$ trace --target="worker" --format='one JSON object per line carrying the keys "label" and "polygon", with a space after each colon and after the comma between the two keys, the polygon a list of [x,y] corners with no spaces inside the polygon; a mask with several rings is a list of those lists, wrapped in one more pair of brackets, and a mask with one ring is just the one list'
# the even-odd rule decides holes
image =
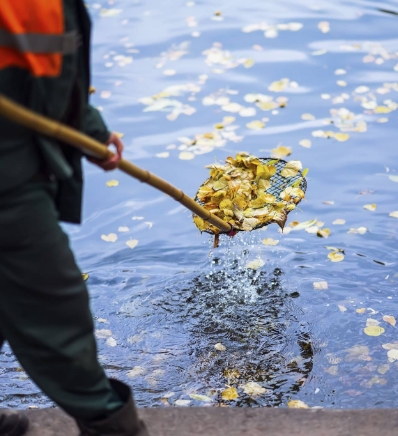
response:
{"label": "worker", "polygon": [[[59,221],[81,223],[82,180],[81,152],[76,149],[42,136],[0,117],[0,345],[6,340],[23,368],[40,389],[61,408],[75,419],[82,435],[149,436],[145,424],[139,419],[129,387],[120,381],[108,379],[98,361],[92,316],[86,287],[69,245],[68,238],[59,225]],[[90,21],[83,0],[0,0],[0,93],[36,112],[67,124],[116,149],[115,156],[105,161],[94,161],[105,170],[116,169],[124,148],[121,140],[107,129],[98,111],[88,104],[89,87]],[[0,435],[19,436],[25,433],[28,426],[26,414],[0,410]]]}

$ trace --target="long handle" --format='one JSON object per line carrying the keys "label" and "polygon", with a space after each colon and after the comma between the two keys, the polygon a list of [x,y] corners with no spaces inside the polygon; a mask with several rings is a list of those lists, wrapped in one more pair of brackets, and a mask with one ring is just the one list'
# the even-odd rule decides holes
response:
{"label": "long handle", "polygon": [[[59,122],[53,120],[38,114],[16,103],[0,94],[0,115],[39,133],[63,142],[89,153],[100,159],[106,159],[112,157],[113,153],[103,144],[84,134]],[[118,167],[124,172],[137,179],[152,186],[170,196],[194,213],[203,219],[214,225],[224,232],[230,232],[232,229],[230,225],[204,208],[189,197],[181,190],[175,187],[164,180],[146,170],[139,167],[126,160],[122,159],[119,163]]]}

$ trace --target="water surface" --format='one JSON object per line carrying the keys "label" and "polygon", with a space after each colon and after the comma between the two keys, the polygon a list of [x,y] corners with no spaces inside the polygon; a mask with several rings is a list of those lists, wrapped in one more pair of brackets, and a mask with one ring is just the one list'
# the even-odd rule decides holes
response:
{"label": "water surface", "polygon": [[[243,150],[265,158],[280,144],[291,147],[291,158],[309,168],[307,198],[289,217],[286,233],[280,234],[276,225],[230,240],[222,237],[220,249],[213,251],[207,235],[200,235],[192,223],[190,213],[164,195],[118,172],[107,174],[87,164],[83,226],[66,226],[83,272],[87,272],[101,360],[108,373],[132,384],[138,406],[211,405],[286,407],[288,400],[301,400],[311,407],[348,408],[397,407],[398,360],[387,356],[390,349],[398,349],[397,328],[382,319],[386,316],[398,317],[397,219],[388,215],[398,209],[398,168],[396,147],[398,86],[398,2],[394,1],[244,1],[196,2],[151,0],[95,2],[86,2],[94,23],[93,52],[93,104],[100,108],[110,128],[124,134],[127,158],[169,180],[192,196],[208,174],[203,166]],[[9,407],[45,407],[51,404],[21,370],[7,347],[0,356],[0,405]],[[286,108],[263,111],[243,98],[252,93],[288,98]],[[200,145],[189,145],[194,136],[213,131],[226,115],[237,118],[216,141]],[[303,230],[291,230],[289,223],[318,219],[332,232],[326,240]],[[256,109],[256,115],[246,117],[230,110],[229,102]],[[347,142],[320,136],[319,130],[349,133]],[[345,251],[343,262],[333,263],[328,258],[328,246]],[[227,386],[236,387],[239,395],[235,401],[224,401],[220,395]],[[167,87],[163,97],[173,101],[159,110],[147,110]],[[291,84],[279,92],[269,91],[271,83],[287,77]],[[246,383],[255,382],[265,389],[261,395],[247,395]],[[365,334],[366,325],[379,325],[385,331],[377,337]],[[266,119],[264,130],[248,129],[246,123]],[[260,258],[265,264],[257,270],[246,269],[246,263]],[[277,246],[266,246],[261,243],[265,237],[280,240]],[[102,240],[112,232],[118,236],[116,243]],[[194,159],[180,160],[180,152],[191,152]],[[131,239],[139,241],[133,250],[125,243]],[[327,289],[314,289],[318,282],[327,282]],[[309,149],[298,144],[305,139],[312,141]],[[120,183],[115,188],[106,185],[112,178]],[[374,211],[363,209],[365,204],[377,204]],[[365,233],[347,233],[365,226]],[[223,352],[215,348],[216,343],[226,348]],[[345,224],[332,224],[337,219],[345,220]]]}

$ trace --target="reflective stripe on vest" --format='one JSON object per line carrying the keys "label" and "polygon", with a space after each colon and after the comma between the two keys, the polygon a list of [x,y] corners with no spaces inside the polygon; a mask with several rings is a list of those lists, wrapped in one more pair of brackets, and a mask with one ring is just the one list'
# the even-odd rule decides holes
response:
{"label": "reflective stripe on vest", "polygon": [[18,67],[26,69],[35,77],[55,77],[60,75],[62,67],[62,56],[77,51],[77,32],[64,32],[63,0],[1,0],[0,15],[0,69],[11,67]]}

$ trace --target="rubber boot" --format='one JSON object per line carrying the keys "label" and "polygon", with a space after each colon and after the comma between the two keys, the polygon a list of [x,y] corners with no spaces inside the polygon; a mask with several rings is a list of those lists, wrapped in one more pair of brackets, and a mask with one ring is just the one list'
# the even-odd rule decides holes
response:
{"label": "rubber boot", "polygon": [[29,426],[29,422],[27,417],[23,414],[15,411],[5,410],[0,410],[0,436],[21,436],[25,434]]}
{"label": "rubber boot", "polygon": [[112,414],[112,415],[105,419],[92,421],[85,421],[77,420],[77,424],[81,432],[80,436],[149,436],[149,434],[144,423],[140,421],[137,412],[129,387],[123,383],[114,379],[109,379],[114,390],[118,392],[119,395],[125,403],[123,407]]}

